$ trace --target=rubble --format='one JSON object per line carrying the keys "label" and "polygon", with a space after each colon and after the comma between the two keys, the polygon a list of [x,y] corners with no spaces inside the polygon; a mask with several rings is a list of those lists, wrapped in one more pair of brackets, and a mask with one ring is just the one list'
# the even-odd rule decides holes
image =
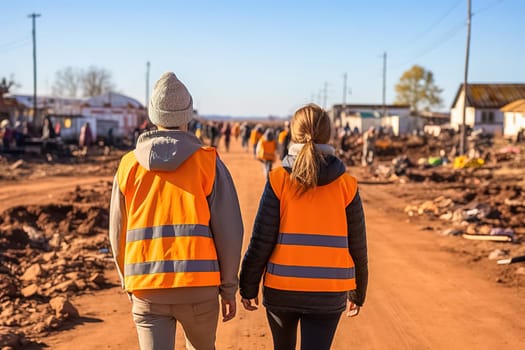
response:
{"label": "rubble", "polygon": [[403,198],[404,211],[408,218],[407,222],[419,223],[424,231],[431,227],[432,231],[448,237],[447,249],[457,253],[478,264],[498,262],[494,280],[507,285],[520,285],[513,269],[499,265],[510,264],[511,256],[525,255],[525,249],[522,245],[525,240],[525,144],[509,145],[507,140],[477,133],[470,136],[468,142],[469,150],[465,157],[456,157],[459,143],[458,135],[444,134],[435,137],[427,135],[421,136],[390,137],[389,145],[399,142],[403,145],[396,148],[396,152],[385,153],[383,149],[378,149],[374,163],[369,167],[353,166],[360,163],[361,147],[357,136],[348,137],[346,150],[338,149],[338,153],[349,167],[349,172],[358,178],[360,184],[396,184],[388,189]]}
{"label": "rubble", "polygon": [[[92,290],[97,290],[108,286],[104,277],[104,271],[112,264],[109,252],[109,245],[107,232],[108,220],[107,208],[112,183],[102,181],[96,185],[88,187],[78,187],[55,204],[12,207],[0,214],[0,346],[9,347],[16,349],[21,338],[17,334],[30,339],[61,327],[69,319],[79,317],[78,311],[70,301],[70,297]],[[71,201],[72,197],[79,201]]]}

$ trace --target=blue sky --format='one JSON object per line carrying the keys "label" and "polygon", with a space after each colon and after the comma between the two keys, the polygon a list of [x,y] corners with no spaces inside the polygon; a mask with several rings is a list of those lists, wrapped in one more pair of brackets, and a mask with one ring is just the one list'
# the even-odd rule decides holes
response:
{"label": "blue sky", "polygon": [[[244,116],[289,115],[298,107],[309,102],[323,104],[322,89],[327,83],[327,107],[343,100],[343,74],[348,73],[348,88],[347,103],[382,103],[382,54],[387,51],[387,103],[395,101],[394,86],[403,72],[416,63],[434,72],[436,82],[443,90],[444,110],[448,109],[459,85],[462,81],[465,57],[467,0],[428,0],[266,1],[205,1],[59,0],[19,0],[3,2],[0,20],[4,29],[0,42],[0,77],[13,75],[20,86],[14,92],[32,94],[32,71],[31,19],[26,16],[33,11],[42,15],[37,21],[38,94],[50,94],[56,71],[68,66],[83,68],[93,65],[109,69],[118,91],[144,102],[146,91],[146,62],[151,61],[150,87],[164,71],[174,71],[187,86],[200,113]],[[472,0],[473,17],[469,82],[525,82],[525,0]]]}

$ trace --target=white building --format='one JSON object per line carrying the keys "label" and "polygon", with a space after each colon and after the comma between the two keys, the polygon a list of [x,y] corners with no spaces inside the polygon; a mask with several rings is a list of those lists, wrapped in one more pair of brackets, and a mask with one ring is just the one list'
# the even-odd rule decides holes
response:
{"label": "white building", "polygon": [[[83,99],[42,96],[37,96],[37,107],[42,118],[47,115],[51,116],[52,123],[60,124],[60,131],[63,139],[78,140],[79,130],[84,123],[89,122],[94,138],[101,137],[107,137],[111,128],[114,137],[119,138],[132,135],[135,129],[139,127],[147,118],[146,108],[137,100],[121,94],[111,92],[102,95]],[[20,104],[25,106],[27,111],[26,115],[31,115],[30,111],[33,106],[33,97],[30,95],[11,95]]]}
{"label": "white building", "polygon": [[520,131],[525,130],[525,99],[520,99],[504,106],[501,110],[504,114],[504,123],[503,136],[514,139]]}
{"label": "white building", "polygon": [[381,123],[381,127],[387,127],[391,128],[393,134],[397,136],[404,134],[410,134],[417,130],[422,131],[424,127],[425,123],[425,119],[421,117],[417,116],[400,116],[396,115],[394,116],[389,116],[382,118]]}
{"label": "white building", "polygon": [[132,135],[135,129],[139,127],[147,118],[145,107],[138,101],[130,97],[112,92],[97,96],[84,100],[81,106],[81,115],[95,121],[97,125],[92,125],[92,130],[97,134],[104,137],[108,134],[109,130],[112,129],[114,137],[120,137]]}
{"label": "white building", "polygon": [[[468,84],[467,105],[465,116],[465,124],[474,129],[478,129],[482,128],[485,132],[491,133],[502,134],[504,126],[504,118],[501,108],[510,103],[519,99],[525,99],[525,84]],[[463,106],[465,98],[463,84],[461,84],[456,95],[451,108],[451,126],[458,130],[462,124],[463,112]]]}
{"label": "white building", "polygon": [[352,130],[356,127],[362,132],[373,126],[377,127],[381,125],[383,116],[403,118],[410,115],[410,105],[386,105],[384,106],[380,104],[335,104],[329,112],[332,122],[335,127],[344,127],[348,125]]}

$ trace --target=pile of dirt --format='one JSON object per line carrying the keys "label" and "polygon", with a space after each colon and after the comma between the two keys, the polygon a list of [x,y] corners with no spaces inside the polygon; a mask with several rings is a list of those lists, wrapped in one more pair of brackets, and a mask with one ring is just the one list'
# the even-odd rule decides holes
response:
{"label": "pile of dirt", "polygon": [[0,214],[0,338],[11,343],[23,343],[32,338],[61,327],[67,319],[78,317],[75,307],[69,301],[69,297],[90,291],[108,287],[104,277],[104,270],[112,264],[109,252],[108,231],[108,207],[111,185],[107,182],[101,182],[94,186],[88,187],[78,187],[55,204],[12,207]]}

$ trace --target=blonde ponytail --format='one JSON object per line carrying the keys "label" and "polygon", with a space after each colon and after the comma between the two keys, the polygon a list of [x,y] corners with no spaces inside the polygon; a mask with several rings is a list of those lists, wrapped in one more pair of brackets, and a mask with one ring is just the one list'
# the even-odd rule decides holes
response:
{"label": "blonde ponytail", "polygon": [[315,144],[327,143],[330,136],[330,121],[325,111],[315,104],[310,104],[301,108],[295,113],[291,123],[291,138],[294,143],[304,144],[298,154],[292,167],[291,178],[293,182],[296,186],[297,194],[300,195],[317,186],[320,168],[322,163],[324,162],[324,158],[320,152],[316,149]]}

